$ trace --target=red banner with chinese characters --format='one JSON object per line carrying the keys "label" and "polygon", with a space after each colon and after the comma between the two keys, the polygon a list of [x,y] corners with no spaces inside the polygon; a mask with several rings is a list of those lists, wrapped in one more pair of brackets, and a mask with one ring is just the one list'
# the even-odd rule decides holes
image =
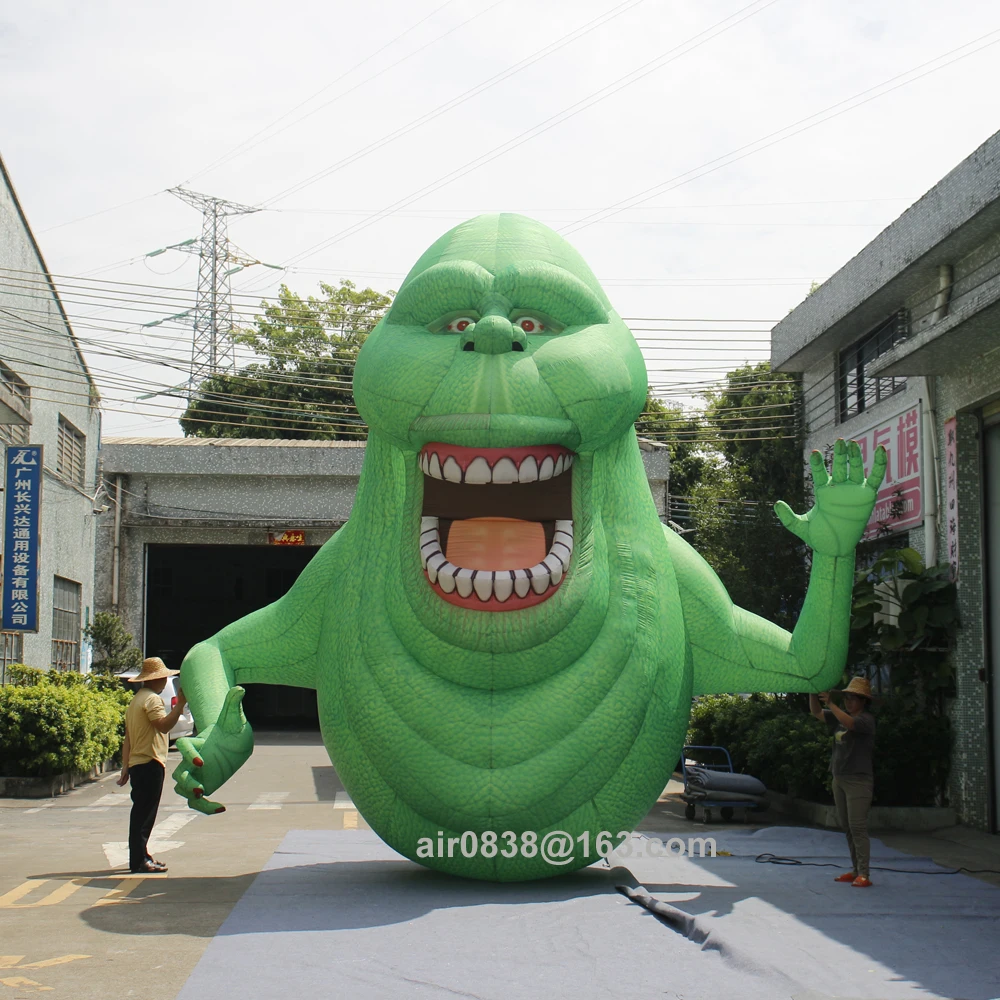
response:
{"label": "red banner with chinese characters", "polygon": [[870,539],[886,532],[895,532],[917,526],[923,522],[922,493],[922,430],[920,403],[862,432],[851,431],[851,436],[858,441],[865,463],[866,473],[870,472],[873,454],[880,444],[885,448],[888,461],[885,478],[879,491],[874,510],[863,538]]}
{"label": "red banner with chinese characters", "polygon": [[944,514],[946,546],[946,557],[952,569],[952,578],[957,580],[958,572],[958,514],[957,491],[957,417],[950,417],[944,424],[945,450],[945,510]]}
{"label": "red banner with chinese characters", "polygon": [[269,533],[268,538],[269,544],[278,545],[305,545],[305,532],[301,530],[287,530],[280,533]]}

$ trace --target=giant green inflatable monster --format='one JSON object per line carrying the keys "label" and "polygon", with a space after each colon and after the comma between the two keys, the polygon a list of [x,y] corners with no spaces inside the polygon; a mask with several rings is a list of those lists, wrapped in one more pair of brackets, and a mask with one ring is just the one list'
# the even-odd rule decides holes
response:
{"label": "giant green inflatable monster", "polygon": [[[480,216],[446,233],[420,257],[358,357],[354,385],[357,404],[371,431],[351,520],[318,553],[285,597],[229,626],[188,653],[180,676],[201,735],[177,742],[184,758],[174,774],[176,789],[196,809],[210,814],[224,807],[208,799],[248,759],[254,739],[240,707],[245,682],[316,688],[324,741],[343,784],[368,824],[397,851],[432,868],[485,880],[523,880],[551,876],[595,861],[598,833],[628,831],[645,815],[664,787],[683,743],[692,695],[720,692],[818,691],[838,681],[845,663],[855,550],[869,517],[886,462],[880,449],[867,482],[857,444],[837,441],[831,477],[814,452],[815,506],[803,517],[778,503],[781,522],[814,550],[808,595],[793,634],[733,606],[717,576],[691,547],[657,520],[633,426],[646,400],[647,375],[638,346],[581,257],[555,232],[522,216]],[[552,860],[530,847],[555,831],[565,831],[573,849]]]}

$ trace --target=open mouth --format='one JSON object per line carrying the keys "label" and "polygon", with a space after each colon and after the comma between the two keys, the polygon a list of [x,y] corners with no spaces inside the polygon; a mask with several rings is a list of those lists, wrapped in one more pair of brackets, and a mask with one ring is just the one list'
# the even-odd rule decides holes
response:
{"label": "open mouth", "polygon": [[446,601],[460,607],[488,611],[518,610],[540,603],[553,595],[569,572],[573,547],[572,478],[573,453],[558,445],[506,448],[472,448],[433,442],[423,447],[418,458],[425,479],[419,544],[422,564],[430,585]]}

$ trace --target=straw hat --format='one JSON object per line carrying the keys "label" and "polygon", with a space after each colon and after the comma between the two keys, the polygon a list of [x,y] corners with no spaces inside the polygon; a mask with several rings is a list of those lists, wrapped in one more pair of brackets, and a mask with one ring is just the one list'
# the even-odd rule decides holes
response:
{"label": "straw hat", "polygon": [[180,671],[168,669],[160,657],[151,657],[143,660],[141,672],[136,676],[128,679],[129,683],[141,684],[147,681],[171,677],[179,675]]}
{"label": "straw hat", "polygon": [[855,676],[851,680],[847,686],[838,693],[845,694],[854,694],[865,698],[870,701],[873,699],[870,682],[866,678]]}

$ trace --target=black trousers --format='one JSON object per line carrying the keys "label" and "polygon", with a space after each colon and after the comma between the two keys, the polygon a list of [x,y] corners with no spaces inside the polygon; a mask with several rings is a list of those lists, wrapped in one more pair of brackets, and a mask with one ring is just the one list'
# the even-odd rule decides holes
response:
{"label": "black trousers", "polygon": [[157,815],[164,779],[165,769],[157,760],[129,768],[132,805],[130,817],[129,842],[130,868],[136,869],[148,858],[147,845]]}

